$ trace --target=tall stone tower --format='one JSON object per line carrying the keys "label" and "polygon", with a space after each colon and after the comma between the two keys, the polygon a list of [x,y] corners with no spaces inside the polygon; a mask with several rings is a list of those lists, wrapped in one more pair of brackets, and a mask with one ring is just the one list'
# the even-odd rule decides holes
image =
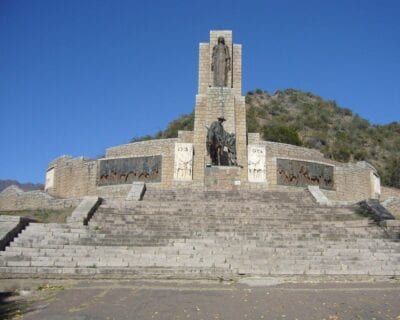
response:
{"label": "tall stone tower", "polygon": [[[206,145],[207,128],[220,117],[224,117],[226,121],[223,124],[225,131],[235,134],[236,138],[236,149],[239,175],[241,180],[238,183],[247,181],[247,162],[246,129],[245,97],[241,95],[242,67],[241,69],[242,48],[240,44],[234,44],[232,38],[232,31],[224,30],[214,30],[210,32],[210,39],[208,43],[200,43],[199,50],[199,68],[198,91],[196,98],[194,132],[194,147],[193,180],[200,182],[203,181],[206,167],[210,162],[210,158],[207,154]],[[222,67],[218,65],[218,59],[222,60]],[[219,58],[222,54],[224,58]]]}

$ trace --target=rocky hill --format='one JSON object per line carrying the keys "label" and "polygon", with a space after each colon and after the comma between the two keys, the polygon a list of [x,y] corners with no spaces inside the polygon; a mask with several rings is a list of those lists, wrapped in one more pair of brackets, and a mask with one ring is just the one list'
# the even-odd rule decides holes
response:
{"label": "rocky hill", "polygon": [[45,185],[41,184],[25,183],[21,183],[15,180],[1,180],[0,178],[0,192],[6,188],[11,185],[15,185],[25,191],[38,190],[43,190]]}
{"label": "rocky hill", "polygon": [[[248,132],[259,132],[265,140],[280,142],[303,146],[320,150],[326,157],[343,162],[364,160],[369,162],[377,168],[381,176],[383,185],[400,187],[400,123],[396,122],[385,125],[375,125],[355,114],[349,109],[339,107],[335,101],[327,101],[314,94],[292,89],[288,89],[276,92],[272,95],[265,91],[259,89],[248,92],[246,96],[247,120]],[[193,130],[194,113],[190,113],[171,122],[165,130],[152,135],[131,139],[135,141],[158,138],[167,138],[176,137],[178,130]]]}
{"label": "rocky hill", "polygon": [[385,125],[375,125],[355,114],[349,109],[339,107],[335,101],[327,101],[313,94],[291,89],[279,91],[272,95],[259,89],[246,95],[248,131],[261,132],[265,140],[270,140],[303,145],[310,148],[318,149],[328,158],[343,162],[364,160],[369,162],[377,168],[385,185],[400,187],[400,123],[396,122]]}

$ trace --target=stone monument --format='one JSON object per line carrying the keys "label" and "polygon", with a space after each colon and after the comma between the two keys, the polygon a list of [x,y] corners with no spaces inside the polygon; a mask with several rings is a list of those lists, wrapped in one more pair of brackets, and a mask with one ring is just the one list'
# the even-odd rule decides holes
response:
{"label": "stone monument", "polygon": [[105,157],[100,159],[90,159],[83,157],[73,158],[69,156],[59,157],[50,163],[47,170],[45,190],[48,194],[58,197],[71,198],[93,195],[104,197],[126,197],[134,185],[146,184],[148,188],[170,189],[175,188],[188,188],[210,190],[287,190],[296,191],[311,185],[319,187],[331,201],[349,201],[380,197],[381,192],[379,177],[375,168],[364,162],[343,164],[325,158],[320,151],[286,144],[262,140],[259,133],[248,133],[246,129],[246,117],[245,98],[242,94],[242,45],[233,43],[231,30],[214,30],[210,32],[208,41],[199,45],[198,93],[196,94],[194,127],[193,131],[179,131],[177,138],[142,141],[111,147],[106,150]]}
{"label": "stone monument", "polygon": [[[204,181],[206,166],[210,164],[220,166],[214,172],[225,170],[223,166],[231,166],[230,171],[234,170],[237,184],[247,181],[247,157],[246,134],[245,100],[241,93],[241,45],[232,43],[232,31],[222,30],[210,31],[210,41],[206,43],[200,43],[199,56],[199,70],[198,93],[196,97],[195,118],[193,138],[193,143],[195,151],[194,158],[193,181]],[[221,145],[217,147],[210,143],[210,138],[215,139],[214,143]],[[215,130],[222,132],[218,137],[213,134]],[[218,151],[220,155],[220,160],[218,163]],[[224,121],[215,121],[222,118]]]}

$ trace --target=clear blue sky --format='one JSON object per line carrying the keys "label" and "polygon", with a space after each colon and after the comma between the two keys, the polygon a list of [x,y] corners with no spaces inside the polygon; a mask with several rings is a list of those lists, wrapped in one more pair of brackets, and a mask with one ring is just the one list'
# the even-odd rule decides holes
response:
{"label": "clear blue sky", "polygon": [[150,134],[165,128],[170,121],[193,110],[197,86],[198,42],[208,42],[209,29],[232,29],[235,43],[243,44],[243,93],[259,88],[272,92],[279,89],[292,88],[310,91],[351,109],[374,124],[383,124],[400,120],[400,1],[347,0],[217,1],[183,1],[39,0],[33,1],[0,0],[0,179],[17,179],[23,182],[43,182],[48,162],[61,155],[97,157],[108,147],[129,142],[132,137]]}

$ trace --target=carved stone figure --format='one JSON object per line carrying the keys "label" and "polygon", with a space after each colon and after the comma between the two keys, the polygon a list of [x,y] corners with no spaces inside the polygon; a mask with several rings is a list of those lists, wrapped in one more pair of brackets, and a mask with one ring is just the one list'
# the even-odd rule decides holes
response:
{"label": "carved stone figure", "polygon": [[266,150],[265,146],[261,145],[250,144],[248,147],[248,180],[251,182],[266,182]]}
{"label": "carved stone figure", "polygon": [[174,171],[174,179],[182,181],[188,181],[192,180],[193,152],[193,144],[189,143],[175,143],[175,148]]}
{"label": "carved stone figure", "polygon": [[218,43],[213,47],[212,60],[211,69],[213,72],[213,86],[223,87],[227,87],[227,76],[230,69],[230,62],[231,60],[229,52],[229,47],[225,43],[224,37],[218,37]]}
{"label": "carved stone figure", "polygon": [[160,154],[156,156],[133,157],[127,158],[122,158],[101,160],[99,166],[99,179],[97,184],[101,186],[105,185],[120,184],[129,184],[135,181],[156,182],[161,182],[162,158]]}
{"label": "carved stone figure", "polygon": [[237,165],[236,156],[236,139],[234,133],[227,133],[224,129],[222,123],[226,120],[223,116],[218,118],[218,121],[213,122],[208,129],[207,136],[207,152],[211,159],[212,165]]}
{"label": "carved stone figure", "polygon": [[300,186],[317,185],[321,188],[326,189],[333,189],[334,184],[333,177],[333,167],[328,165],[310,162],[293,160],[285,159],[277,159],[277,183],[283,185]]}

